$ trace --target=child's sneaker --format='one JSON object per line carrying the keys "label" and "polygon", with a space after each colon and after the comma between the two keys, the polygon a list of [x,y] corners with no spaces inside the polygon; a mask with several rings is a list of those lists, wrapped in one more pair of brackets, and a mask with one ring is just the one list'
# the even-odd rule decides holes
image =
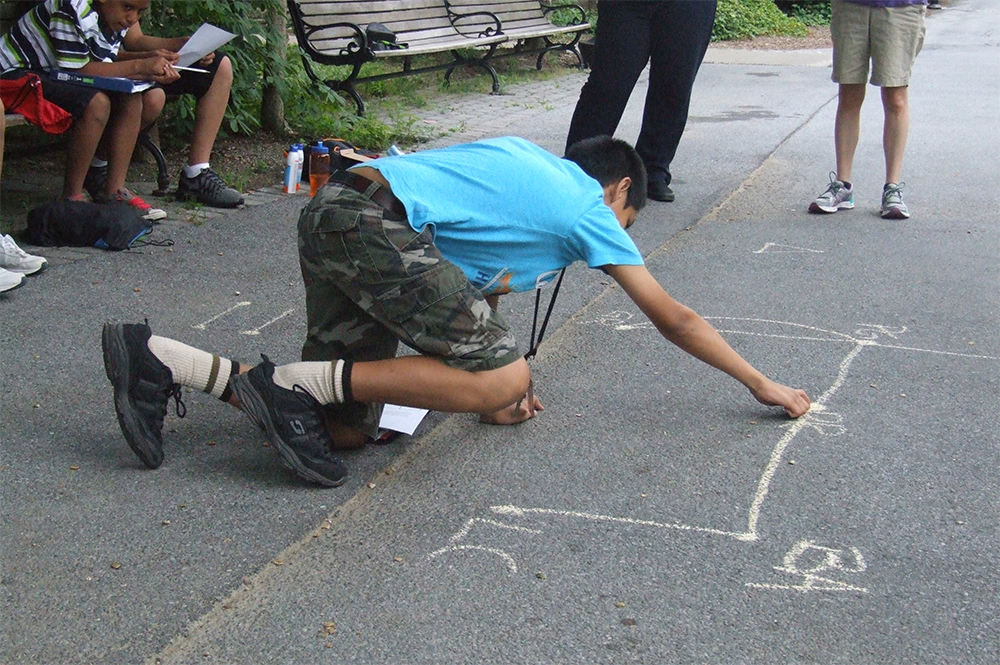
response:
{"label": "child's sneaker", "polygon": [[275,367],[266,356],[262,356],[262,362],[246,373],[233,376],[230,384],[243,409],[258,426],[264,430],[269,440],[285,462],[300,476],[310,481],[327,486],[339,486],[346,481],[348,470],[343,461],[332,453],[332,444],[325,417],[318,401],[297,384],[290,391],[275,384],[273,377]]}
{"label": "child's sneaker", "polygon": [[205,168],[197,176],[190,178],[182,170],[177,191],[177,198],[183,200],[194,199],[207,206],[222,208],[234,208],[244,204],[244,198],[238,191],[228,186],[218,174],[210,168]]}
{"label": "child's sneaker", "polygon": [[117,324],[105,323],[102,334],[102,347],[106,372],[114,390],[114,403],[121,430],[129,446],[147,467],[155,469],[163,462],[162,428],[170,397],[175,398],[175,408],[179,417],[184,417],[187,409],[181,399],[181,386],[173,381],[171,371],[147,348],[151,332],[148,324]]}
{"label": "child's sneaker", "polygon": [[882,217],[888,219],[908,219],[910,216],[908,209],[902,199],[901,192],[905,183],[887,183],[884,187],[882,196],[881,213]]}
{"label": "child's sneaker", "polygon": [[836,179],[836,173],[830,172],[830,184],[825,192],[818,197],[810,204],[809,211],[812,213],[834,213],[841,209],[854,209],[853,187],[849,188],[843,182]]}
{"label": "child's sneaker", "polygon": [[115,196],[111,197],[104,196],[95,199],[96,202],[103,203],[125,203],[137,211],[147,221],[153,222],[165,219],[167,215],[164,210],[152,207],[137,195],[126,188],[120,188]]}
{"label": "child's sneaker", "polygon": [[101,166],[95,166],[91,165],[88,169],[83,185],[84,190],[89,194],[92,200],[96,200],[104,195],[104,191],[107,181],[108,168],[107,165]]}
{"label": "child's sneaker", "polygon": [[42,271],[47,265],[47,260],[42,257],[29,254],[18,247],[10,235],[1,235],[0,240],[0,269],[24,275],[31,275]]}

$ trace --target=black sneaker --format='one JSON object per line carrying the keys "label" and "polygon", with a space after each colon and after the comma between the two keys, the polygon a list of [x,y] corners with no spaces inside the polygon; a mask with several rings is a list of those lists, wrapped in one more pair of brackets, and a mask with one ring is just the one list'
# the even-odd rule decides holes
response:
{"label": "black sneaker", "polygon": [[83,187],[90,197],[93,202],[105,196],[105,188],[107,181],[108,173],[108,169],[107,165],[101,166],[95,166],[91,165],[88,170],[84,180]]}
{"label": "black sneaker", "polygon": [[265,431],[269,440],[287,464],[301,477],[316,483],[328,486],[339,486],[347,479],[347,468],[343,461],[332,453],[332,441],[327,429],[325,416],[318,401],[298,385],[289,390],[277,386],[273,380],[274,364],[262,354],[262,362],[247,373],[234,376],[230,381],[233,391],[252,420]]}
{"label": "black sneaker", "polygon": [[181,399],[181,386],[173,382],[171,371],[148,349],[147,343],[151,335],[149,324],[107,324],[103,327],[102,344],[106,373],[114,388],[114,402],[121,430],[132,450],[147,467],[155,469],[162,463],[164,457],[161,432],[169,398],[174,397],[177,415],[184,418],[187,409]]}
{"label": "black sneaker", "polygon": [[235,208],[244,203],[244,198],[238,191],[228,186],[219,175],[210,168],[205,168],[197,177],[189,178],[182,170],[177,191],[177,199],[188,200],[194,199],[209,207],[228,208]]}

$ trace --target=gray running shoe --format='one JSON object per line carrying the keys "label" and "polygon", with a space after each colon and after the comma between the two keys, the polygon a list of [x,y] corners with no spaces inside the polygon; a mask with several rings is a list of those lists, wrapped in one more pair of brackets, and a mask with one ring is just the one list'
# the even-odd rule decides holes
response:
{"label": "gray running shoe", "polygon": [[181,386],[173,382],[171,371],[146,346],[152,332],[147,324],[107,324],[103,327],[102,344],[106,373],[114,388],[114,402],[121,430],[132,450],[148,468],[156,469],[163,461],[162,428],[169,398],[174,397],[177,415],[184,418],[187,409],[181,399]]}
{"label": "gray running shoe", "polygon": [[207,206],[221,208],[234,208],[244,204],[244,198],[238,191],[228,186],[218,174],[210,168],[206,168],[200,174],[193,178],[186,176],[182,170],[177,191],[177,198],[181,200],[196,200]]}
{"label": "gray running shoe", "polygon": [[901,192],[905,184],[903,183],[889,183],[884,186],[882,197],[881,210],[881,217],[888,219],[907,219],[911,216],[902,198]]}
{"label": "gray running shoe", "polygon": [[264,432],[285,463],[304,479],[326,486],[339,486],[346,480],[348,471],[343,461],[332,453],[332,443],[320,403],[297,384],[291,391],[278,386],[273,382],[274,364],[262,354],[262,362],[248,372],[231,377],[231,386],[243,409]]}
{"label": "gray running shoe", "polygon": [[814,213],[834,213],[841,209],[853,209],[854,205],[853,188],[847,188],[842,181],[836,180],[836,173],[830,172],[830,184],[825,192],[810,204],[809,212]]}

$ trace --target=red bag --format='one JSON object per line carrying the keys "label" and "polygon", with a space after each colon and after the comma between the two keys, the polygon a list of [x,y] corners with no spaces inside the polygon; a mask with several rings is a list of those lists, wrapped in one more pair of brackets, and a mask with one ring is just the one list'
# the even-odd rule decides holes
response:
{"label": "red bag", "polygon": [[0,96],[6,111],[21,114],[31,123],[52,134],[60,134],[68,130],[73,121],[72,115],[57,105],[43,98],[41,79],[36,74],[30,73],[18,79],[0,79]]}

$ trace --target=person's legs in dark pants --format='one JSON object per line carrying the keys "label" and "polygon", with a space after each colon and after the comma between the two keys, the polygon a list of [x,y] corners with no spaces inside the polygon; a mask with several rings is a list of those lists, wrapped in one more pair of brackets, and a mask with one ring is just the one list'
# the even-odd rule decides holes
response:
{"label": "person's legs in dark pants", "polygon": [[578,141],[596,136],[614,134],[635,84],[649,59],[650,16],[658,3],[603,1],[598,3],[598,17],[594,54],[589,77],[583,88],[573,116],[566,144],[567,148]]}
{"label": "person's legs in dark pants", "polygon": [[685,127],[693,84],[711,38],[717,2],[702,0],[675,0],[668,2],[648,3],[656,7],[656,15],[651,22],[650,48],[651,56],[650,78],[644,109],[642,126],[636,147],[646,166],[651,192],[657,182],[668,186],[671,180],[670,166]]}

